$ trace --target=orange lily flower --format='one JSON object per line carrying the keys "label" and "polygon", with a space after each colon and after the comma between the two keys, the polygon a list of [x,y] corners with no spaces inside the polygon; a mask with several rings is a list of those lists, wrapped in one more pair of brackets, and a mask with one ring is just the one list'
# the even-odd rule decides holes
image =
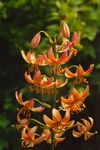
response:
{"label": "orange lily flower", "polygon": [[28,63],[34,65],[44,66],[47,65],[43,55],[39,55],[36,57],[35,58],[35,54],[33,51],[32,54],[29,50],[25,55],[25,53],[22,49],[21,52],[21,53],[24,60]]}
{"label": "orange lily flower", "polygon": [[77,123],[77,127],[78,131],[73,130],[72,135],[73,133],[73,136],[77,138],[82,136],[83,135],[84,135],[84,139],[87,140],[92,136],[97,133],[97,131],[93,133],[91,133],[89,132],[93,125],[93,118],[89,117],[88,116],[89,120],[90,121],[84,120],[86,119],[81,119],[83,122],[83,124],[79,122]]}
{"label": "orange lily flower", "polygon": [[43,119],[46,124],[46,126],[54,130],[55,132],[59,130],[64,130],[66,128],[73,126],[74,122],[72,119],[72,121],[68,121],[70,120],[70,111],[71,110],[67,109],[63,118],[62,117],[60,113],[57,109],[53,108],[52,111],[52,118],[51,120],[48,116],[44,115],[43,118]]}
{"label": "orange lily flower", "polygon": [[29,73],[28,75],[26,71],[25,74],[25,78],[28,83],[33,84],[38,87],[42,89],[48,89],[53,88],[56,83],[56,88],[60,88],[66,85],[67,81],[67,80],[63,82],[61,79],[57,80],[55,81],[57,82],[54,82],[54,78],[53,77],[49,78],[47,76],[41,75],[41,73],[39,69],[35,74],[33,78],[33,80],[30,75]]}
{"label": "orange lily flower", "polygon": [[35,126],[31,128],[25,128],[23,129],[21,134],[22,144],[23,147],[32,147],[37,144],[40,144],[42,141],[43,143],[44,137],[42,136],[36,138],[36,136],[35,138],[36,134],[37,126]]}
{"label": "orange lily flower", "polygon": [[[24,102],[22,98],[22,92],[19,93],[19,95],[17,91],[15,94],[17,100],[19,104],[23,106],[24,111],[27,111],[27,115],[28,113],[30,117],[30,115],[29,111],[37,112],[41,112],[45,109],[41,106],[35,108],[34,106],[35,104],[34,99],[27,100]],[[22,110],[22,109],[21,108],[21,110]]]}
{"label": "orange lily flower", "polygon": [[86,79],[82,76],[88,76],[92,71],[94,67],[94,64],[93,64],[89,66],[91,67],[88,68],[88,70],[84,71],[81,65],[78,66],[76,71],[77,72],[73,73],[67,68],[65,68],[65,76],[69,78],[76,78],[76,83],[81,83],[82,81],[87,83]]}
{"label": "orange lily flower", "polygon": [[48,52],[48,57],[45,53],[43,54],[45,59],[47,63],[47,64],[52,65],[58,64],[59,65],[67,63],[71,58],[73,54],[73,52],[70,52],[68,56],[68,52],[64,52],[60,57],[61,58],[55,58],[52,47],[51,47]]}
{"label": "orange lily flower", "polygon": [[61,104],[62,106],[65,110],[69,108],[72,112],[76,111],[77,112],[83,110],[85,107],[84,103],[83,103],[86,98],[89,94],[89,87],[88,84],[84,92],[80,91],[79,93],[74,87],[72,90],[69,96],[67,97],[69,98],[66,98],[62,96],[61,99]]}
{"label": "orange lily flower", "polygon": [[[44,130],[43,128],[43,131],[41,135],[45,137],[44,139],[47,143],[51,143],[51,131],[50,130],[45,128]],[[63,132],[58,132],[60,133],[55,133],[55,137],[54,135],[55,139],[54,140],[55,144],[59,144],[58,143],[63,141],[64,139],[65,141],[65,138],[61,136],[65,133]]]}

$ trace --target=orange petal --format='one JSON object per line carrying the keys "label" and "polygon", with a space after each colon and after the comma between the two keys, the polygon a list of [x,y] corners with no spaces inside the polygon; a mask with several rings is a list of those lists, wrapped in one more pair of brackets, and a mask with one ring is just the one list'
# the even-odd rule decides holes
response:
{"label": "orange petal", "polygon": [[62,118],[58,110],[54,108],[52,110],[52,117],[54,121],[54,122],[58,122],[62,121]]}
{"label": "orange petal", "polygon": [[22,92],[21,92],[18,94],[17,90],[15,93],[15,96],[19,104],[23,105],[24,104],[22,98]]}
{"label": "orange petal", "polygon": [[84,72],[85,75],[89,75],[92,71],[94,67],[94,64],[90,65],[90,66],[88,70]]}
{"label": "orange petal", "polygon": [[77,138],[81,136],[82,136],[83,133],[82,132],[78,132],[74,130],[73,129],[73,133],[72,131],[73,136]]}
{"label": "orange petal", "polygon": [[27,63],[30,63],[27,58],[23,50],[21,50],[21,54],[24,59]]}
{"label": "orange petal", "polygon": [[36,138],[33,140],[34,144],[39,144],[44,141],[44,137],[43,136],[39,136],[41,137]]}
{"label": "orange petal", "polygon": [[41,73],[39,69],[35,74],[33,78],[33,81],[37,83],[40,83],[41,81]]}
{"label": "orange petal", "polygon": [[67,123],[70,119],[70,110],[68,108],[66,111],[62,122]]}
{"label": "orange petal", "polygon": [[43,119],[47,126],[51,127],[52,128],[54,124],[54,121],[50,119],[50,118],[45,115],[44,114]]}
{"label": "orange petal", "polygon": [[45,60],[43,55],[39,55],[36,59],[35,64],[42,66],[43,66],[47,65],[46,60]]}
{"label": "orange petal", "polygon": [[35,126],[33,127],[28,129],[28,135],[32,140],[35,136],[35,133],[37,129],[37,126]]}
{"label": "orange petal", "polygon": [[56,59],[54,55],[52,47],[51,47],[48,52],[48,57],[52,62],[56,62]]}
{"label": "orange petal", "polygon": [[41,112],[45,109],[41,106],[36,108],[31,108],[31,111],[36,112]]}
{"label": "orange petal", "polygon": [[67,51],[66,53],[65,51],[61,56],[58,62],[58,64],[64,64],[68,62],[71,58],[73,54],[71,51],[68,57]]}
{"label": "orange petal", "polygon": [[34,84],[34,82],[29,74],[28,75],[26,71],[24,75],[26,81],[31,84]]}
{"label": "orange petal", "polygon": [[84,71],[81,65],[78,66],[80,67],[78,67],[76,72],[77,74],[77,76],[80,76],[84,75]]}
{"label": "orange petal", "polygon": [[65,76],[69,78],[72,78],[77,77],[76,73],[72,73],[68,68],[65,68]]}
{"label": "orange petal", "polygon": [[85,99],[89,94],[89,87],[88,84],[83,94],[80,98],[80,101],[84,101]]}

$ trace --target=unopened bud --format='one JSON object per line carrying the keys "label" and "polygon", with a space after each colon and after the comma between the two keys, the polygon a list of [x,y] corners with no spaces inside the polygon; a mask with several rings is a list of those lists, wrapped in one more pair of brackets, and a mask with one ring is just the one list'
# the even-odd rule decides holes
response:
{"label": "unopened bud", "polygon": [[61,27],[61,31],[60,29],[62,36],[62,38],[66,38],[70,37],[70,30],[66,22],[64,21],[62,21]]}
{"label": "unopened bud", "polygon": [[38,33],[32,38],[31,42],[31,46],[33,49],[37,47],[39,45],[41,37],[40,33]]}
{"label": "unopened bud", "polygon": [[75,44],[79,43],[80,39],[80,34],[77,33],[75,31],[72,39],[72,46],[77,45]]}

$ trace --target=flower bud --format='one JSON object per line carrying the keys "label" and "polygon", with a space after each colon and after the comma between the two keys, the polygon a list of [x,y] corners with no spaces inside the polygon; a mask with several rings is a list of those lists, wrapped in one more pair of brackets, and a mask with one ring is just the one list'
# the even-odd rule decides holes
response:
{"label": "flower bud", "polygon": [[70,37],[70,30],[66,22],[64,20],[61,25],[61,31],[60,29],[62,36],[62,38],[66,38]]}
{"label": "flower bud", "polygon": [[33,49],[37,47],[39,45],[41,37],[40,33],[38,33],[32,38],[31,42],[31,46]]}

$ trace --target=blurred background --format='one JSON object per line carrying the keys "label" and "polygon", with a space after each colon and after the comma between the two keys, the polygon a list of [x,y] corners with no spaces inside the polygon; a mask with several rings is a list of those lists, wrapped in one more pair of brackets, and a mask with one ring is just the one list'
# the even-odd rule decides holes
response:
{"label": "blurred background", "polygon": [[[16,129],[12,128],[12,124],[16,124],[16,116],[17,112],[16,109],[18,105],[15,98],[15,91],[27,87],[26,83],[23,76],[26,68],[26,64],[22,58],[20,52],[21,49],[28,50],[29,48],[29,44],[34,34],[40,30],[44,30],[50,33],[51,36],[57,33],[59,29],[59,26],[61,19],[65,19],[69,26],[72,33],[75,31],[81,32],[81,43],[78,47],[79,52],[73,63],[77,64],[81,64],[87,68],[89,67],[89,64],[95,64],[95,68],[92,73],[89,79],[90,85],[90,90],[91,94],[86,102],[87,109],[81,114],[86,118],[91,115],[94,119],[94,124],[93,131],[97,130],[98,134],[93,137],[88,141],[84,141],[83,139],[77,139],[73,138],[71,134],[66,135],[66,141],[58,145],[58,150],[77,150],[75,149],[84,150],[100,150],[100,133],[99,135],[100,129],[100,0],[16,0],[0,0],[0,150],[21,150],[20,136]],[[32,149],[37,150],[41,149],[46,150],[48,147],[48,145],[42,144],[39,147],[35,147]],[[45,38],[40,47],[41,50],[45,49]]]}

